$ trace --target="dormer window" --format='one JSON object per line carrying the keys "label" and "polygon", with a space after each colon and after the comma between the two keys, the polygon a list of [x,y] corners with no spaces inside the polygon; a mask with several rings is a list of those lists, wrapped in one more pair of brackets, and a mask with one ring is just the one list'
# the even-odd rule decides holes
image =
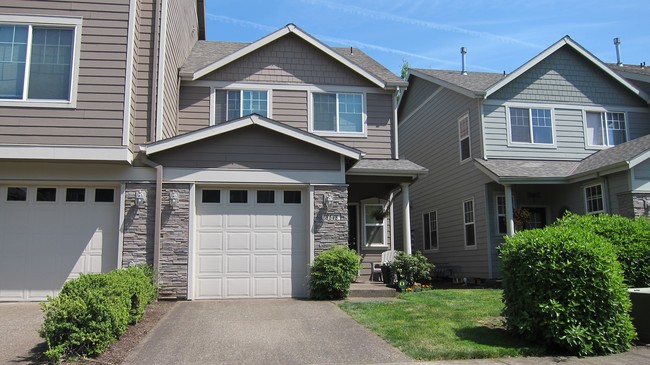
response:
{"label": "dormer window", "polygon": [[268,118],[268,92],[264,90],[229,90],[227,94],[227,120],[232,120],[255,113]]}
{"label": "dormer window", "polygon": [[512,143],[553,144],[553,131],[551,109],[515,108],[509,108],[510,126],[510,139]]}
{"label": "dormer window", "polygon": [[313,93],[313,131],[318,132],[349,133],[364,133],[364,119],[363,94],[357,93]]}

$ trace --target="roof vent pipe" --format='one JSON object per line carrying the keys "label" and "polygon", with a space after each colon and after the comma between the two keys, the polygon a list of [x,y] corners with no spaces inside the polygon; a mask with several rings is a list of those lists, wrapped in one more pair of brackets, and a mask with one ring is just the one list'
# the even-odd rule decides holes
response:
{"label": "roof vent pipe", "polygon": [[463,75],[467,75],[466,64],[466,60],[467,48],[465,47],[461,47],[460,50],[462,57],[462,69],[461,74]]}
{"label": "roof vent pipe", "polygon": [[620,38],[616,37],[613,41],[616,48],[617,66],[623,66],[623,64],[621,60],[620,47],[620,42],[621,44]]}

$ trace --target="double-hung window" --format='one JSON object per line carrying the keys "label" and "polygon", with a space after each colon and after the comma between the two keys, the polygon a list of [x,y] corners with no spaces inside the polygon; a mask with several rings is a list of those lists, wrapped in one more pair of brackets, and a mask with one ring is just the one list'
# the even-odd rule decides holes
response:
{"label": "double-hung window", "polygon": [[476,245],[475,231],[474,210],[474,200],[470,199],[463,202],[463,216],[464,222],[465,244],[466,247],[475,247]]}
{"label": "double-hung window", "polygon": [[75,100],[76,86],[76,69],[79,56],[79,44],[78,39],[80,35],[81,19],[10,16],[0,16],[0,103],[10,103],[23,102],[35,105],[40,102],[49,106],[56,106],[57,102],[69,106]]}
{"label": "double-hung window", "polygon": [[604,213],[603,187],[602,183],[589,186],[585,187],[585,192],[586,212],[589,214]]}
{"label": "double-hung window", "polygon": [[384,206],[381,204],[364,204],[364,239],[366,247],[381,246],[386,246],[386,217],[384,213]]}
{"label": "double-hung window", "polygon": [[506,200],[505,196],[496,196],[496,204],[497,226],[497,234],[507,234],[506,207]]}
{"label": "double-hung window", "polygon": [[518,143],[553,144],[553,131],[551,111],[552,110],[548,109],[509,108],[510,114],[510,130],[511,142]]}
{"label": "double-hung window", "polygon": [[255,113],[268,118],[268,92],[264,90],[229,90],[227,93],[227,120],[235,119]]}
{"label": "double-hung window", "polygon": [[465,115],[458,120],[459,135],[460,151],[460,158],[461,162],[465,161],[471,157],[470,136],[469,116]]}
{"label": "double-hung window", "polygon": [[317,132],[356,133],[364,133],[363,94],[353,93],[313,93],[313,130]]}
{"label": "double-hung window", "polygon": [[593,146],[612,146],[627,142],[627,135],[625,113],[621,112],[586,112],[586,128],[588,145]]}
{"label": "double-hung window", "polygon": [[425,251],[438,249],[438,244],[437,211],[432,211],[423,215],[424,248]]}

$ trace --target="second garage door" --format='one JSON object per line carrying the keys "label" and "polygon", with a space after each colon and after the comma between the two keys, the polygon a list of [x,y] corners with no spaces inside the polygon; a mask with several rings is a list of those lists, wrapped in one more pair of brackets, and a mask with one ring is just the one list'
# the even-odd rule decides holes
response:
{"label": "second garage door", "polygon": [[204,188],[197,191],[197,207],[194,282],[194,299],[254,298],[307,297],[307,285],[308,263],[308,213],[305,191],[293,189],[240,189],[236,188],[222,189]]}

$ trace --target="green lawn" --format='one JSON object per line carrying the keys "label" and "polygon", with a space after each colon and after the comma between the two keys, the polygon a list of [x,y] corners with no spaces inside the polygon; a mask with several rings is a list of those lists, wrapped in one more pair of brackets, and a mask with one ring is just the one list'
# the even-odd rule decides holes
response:
{"label": "green lawn", "polygon": [[514,337],[505,331],[500,313],[503,307],[501,299],[502,291],[493,289],[473,289],[471,290],[431,290],[415,293],[405,293],[400,296],[403,300],[391,302],[344,302],[340,304],[341,308],[359,322],[414,359],[423,360],[484,358],[535,355],[543,355],[543,349]]}

